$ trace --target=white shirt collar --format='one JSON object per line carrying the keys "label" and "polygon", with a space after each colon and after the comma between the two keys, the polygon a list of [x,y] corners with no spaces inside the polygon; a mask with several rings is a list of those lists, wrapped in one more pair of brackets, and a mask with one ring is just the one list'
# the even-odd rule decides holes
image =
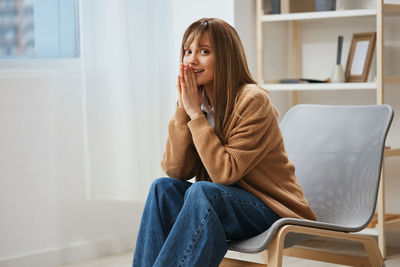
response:
{"label": "white shirt collar", "polygon": [[209,100],[207,96],[204,87],[202,90],[202,98],[203,102],[201,106],[201,110],[206,113],[207,120],[212,127],[215,127],[215,121],[214,112],[214,108],[210,106]]}

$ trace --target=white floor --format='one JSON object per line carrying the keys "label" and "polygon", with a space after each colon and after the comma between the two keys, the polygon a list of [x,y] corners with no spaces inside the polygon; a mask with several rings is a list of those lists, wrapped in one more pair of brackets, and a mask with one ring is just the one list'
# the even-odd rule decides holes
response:
{"label": "white floor", "polygon": [[[127,267],[131,266],[132,258],[132,252],[128,252],[119,254],[101,257],[71,264],[63,265],[61,266],[65,267]],[[284,257],[283,266],[294,267],[327,267],[340,266],[342,265],[337,265],[306,260],[288,257]],[[386,267],[396,267],[400,266],[400,249],[388,249],[388,257],[386,261]]]}

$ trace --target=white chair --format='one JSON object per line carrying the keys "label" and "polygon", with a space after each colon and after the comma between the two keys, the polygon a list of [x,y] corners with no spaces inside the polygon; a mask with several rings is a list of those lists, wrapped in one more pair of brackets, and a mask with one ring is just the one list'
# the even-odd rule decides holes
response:
{"label": "white chair", "polygon": [[[317,221],[283,218],[274,223],[267,231],[250,239],[230,242],[229,246],[230,250],[248,253],[257,253],[268,250],[268,267],[281,267],[283,254],[293,256],[353,266],[384,266],[384,262],[375,240],[371,237],[353,233],[364,229],[372,219],[376,205],[385,141],[393,116],[393,112],[390,106],[385,105],[361,106],[298,105],[289,110],[281,122],[281,127],[288,155],[296,167],[296,176],[304,191],[307,198],[317,217]],[[312,249],[296,248],[296,244],[315,236],[344,240],[356,241],[364,245],[367,257],[343,255],[333,252],[319,252]],[[224,267],[245,266],[266,266],[225,258],[220,266]]]}

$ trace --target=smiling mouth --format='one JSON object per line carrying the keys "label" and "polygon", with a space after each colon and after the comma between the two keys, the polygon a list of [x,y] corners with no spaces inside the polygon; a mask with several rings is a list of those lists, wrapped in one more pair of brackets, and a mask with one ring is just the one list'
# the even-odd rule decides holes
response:
{"label": "smiling mouth", "polygon": [[203,69],[199,70],[194,70],[194,73],[197,73],[195,74],[203,72],[205,70]]}

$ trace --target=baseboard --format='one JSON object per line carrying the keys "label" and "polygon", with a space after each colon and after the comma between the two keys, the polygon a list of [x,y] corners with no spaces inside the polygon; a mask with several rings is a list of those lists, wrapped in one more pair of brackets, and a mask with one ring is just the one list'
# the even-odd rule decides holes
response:
{"label": "baseboard", "polygon": [[112,238],[91,242],[78,244],[67,247],[39,252],[37,253],[4,259],[0,259],[0,267],[22,267],[26,266],[33,267],[52,267],[64,264],[102,256],[124,252],[129,250],[133,250],[135,240],[132,237],[128,238]]}

